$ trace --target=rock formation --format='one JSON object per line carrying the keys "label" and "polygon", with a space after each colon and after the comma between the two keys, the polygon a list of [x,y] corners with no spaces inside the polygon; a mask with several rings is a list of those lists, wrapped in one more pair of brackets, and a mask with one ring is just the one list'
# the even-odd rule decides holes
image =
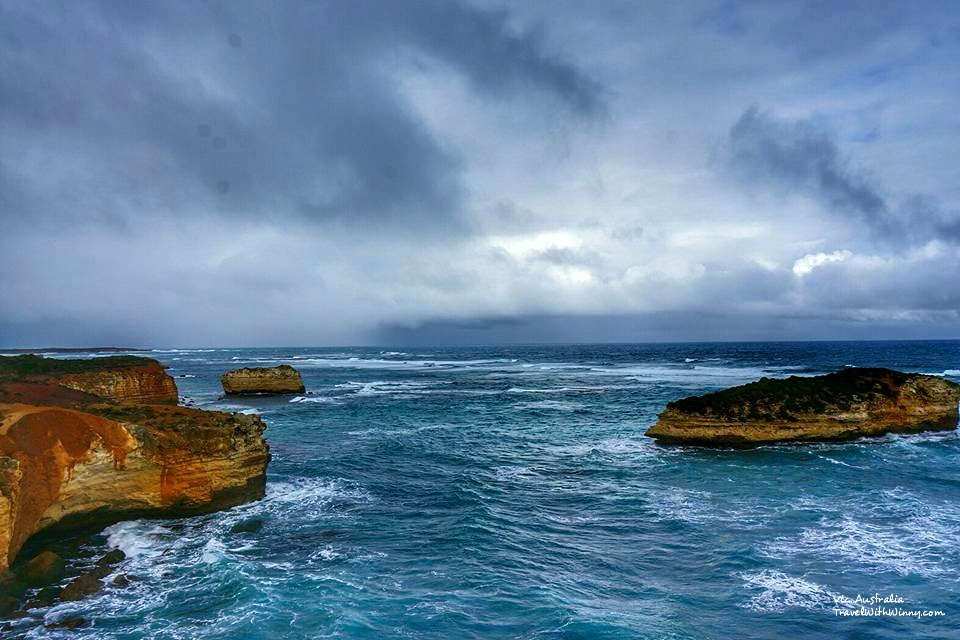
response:
{"label": "rock formation", "polygon": [[774,442],[801,441],[837,441],[893,433],[906,433],[930,430],[951,430],[957,428],[960,385],[935,376],[903,373],[887,369],[871,368],[850,368],[818,377],[792,377],[779,380],[764,378],[752,383],[705,395],[685,398],[668,404],[657,423],[645,433],[664,443],[743,447]]}
{"label": "rock formation", "polygon": [[[201,410],[169,404],[178,395],[175,384],[155,360],[100,358],[90,361],[49,361],[31,356],[0,358],[0,572],[10,564],[25,541],[38,530],[86,527],[137,517],[169,517],[210,512],[260,498],[264,492],[269,450],[262,436],[265,426],[258,416]],[[153,404],[138,404],[145,398]]]}
{"label": "rock formation", "polygon": [[266,368],[242,368],[224,373],[221,377],[221,382],[225,393],[229,395],[268,394],[288,394],[303,393],[305,389],[300,373],[290,365],[281,365],[276,367]]}
{"label": "rock formation", "polygon": [[4,358],[0,371],[0,384],[5,382],[12,385],[38,384],[64,387],[114,402],[133,402],[141,404],[178,404],[178,394],[175,382],[157,361],[148,358],[133,356],[118,356],[102,357],[86,360],[48,359],[33,354]]}

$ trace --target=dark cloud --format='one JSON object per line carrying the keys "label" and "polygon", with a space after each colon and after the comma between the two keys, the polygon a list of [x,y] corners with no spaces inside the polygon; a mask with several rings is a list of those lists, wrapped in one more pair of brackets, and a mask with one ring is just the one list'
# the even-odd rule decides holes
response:
{"label": "dark cloud", "polygon": [[492,344],[631,343],[688,341],[723,342],[734,340],[763,341],[797,338],[811,340],[955,339],[960,314],[954,313],[911,326],[876,318],[845,317],[808,311],[781,315],[700,310],[695,312],[679,311],[633,314],[571,315],[539,315],[479,321],[466,325],[460,322],[430,322],[418,327],[384,326],[372,336],[374,343],[389,346],[422,346]]}
{"label": "dark cloud", "polygon": [[871,232],[884,239],[899,243],[920,242],[933,238],[955,240],[960,219],[937,207],[930,198],[913,195],[894,205],[869,178],[860,174],[842,154],[834,134],[808,119],[791,120],[778,118],[754,106],[747,109],[731,128],[724,150],[724,160],[737,176],[748,184],[758,184],[787,192],[801,193],[817,200],[829,211],[855,217],[866,223]]}
{"label": "dark cloud", "polygon": [[591,115],[601,108],[598,86],[573,66],[546,53],[535,33],[511,30],[505,12],[485,10],[454,2],[427,1],[404,4],[361,2],[292,2],[274,6],[253,2],[166,3],[112,2],[76,3],[53,7],[29,3],[0,5],[0,127],[9,134],[0,138],[0,166],[5,169],[2,216],[9,221],[122,223],[142,215],[195,216],[198,212],[276,220],[290,218],[392,221],[432,231],[462,226],[461,162],[457,151],[440,142],[410,106],[393,74],[417,55],[434,58],[467,77],[479,94],[522,101],[558,100],[576,114]]}
{"label": "dark cloud", "polygon": [[[0,0],[0,346],[39,344],[237,345],[788,338],[949,335],[958,325],[960,202],[955,163],[960,17],[952,2],[771,2],[692,0],[677,3],[463,0],[170,1],[90,0],[56,4]],[[723,171],[708,166],[720,139]],[[769,108],[744,110],[744,96]]]}
{"label": "dark cloud", "polygon": [[888,211],[884,199],[866,180],[855,175],[842,159],[834,137],[808,120],[782,120],[761,111],[755,105],[744,112],[730,130],[727,149],[729,165],[745,180],[767,182],[786,189],[806,193],[824,201],[830,207],[855,213],[876,224],[884,224]]}

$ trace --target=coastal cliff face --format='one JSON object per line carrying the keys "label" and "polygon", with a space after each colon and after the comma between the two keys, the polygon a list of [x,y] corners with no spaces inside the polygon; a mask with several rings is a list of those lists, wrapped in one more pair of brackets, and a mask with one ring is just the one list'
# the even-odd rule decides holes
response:
{"label": "coastal cliff face", "polygon": [[63,376],[57,381],[60,385],[117,402],[133,402],[143,404],[170,404],[174,405],[178,403],[178,390],[172,377],[167,374],[159,363],[152,363],[147,365],[131,367],[120,370],[112,370]]}
{"label": "coastal cliff face", "polygon": [[[61,379],[47,371],[45,382],[13,382],[8,363],[0,362],[0,471],[0,571],[9,566],[24,543],[33,533],[50,528],[86,527],[137,517],[171,517],[215,511],[263,497],[269,453],[263,434],[265,426],[258,416],[201,410],[164,404],[137,404],[130,402],[107,402],[89,392],[109,393],[136,390],[135,397],[163,398],[138,392],[150,388],[140,383],[147,378],[156,379],[156,369],[137,363],[130,365],[130,380],[123,380],[124,369],[115,369],[82,390],[53,382]],[[91,372],[73,371],[62,376],[68,383],[74,384],[79,377]]]}
{"label": "coastal cliff face", "polygon": [[818,377],[792,377],[782,380],[762,379],[753,383],[702,396],[691,397],[669,403],[656,424],[645,434],[665,443],[744,447],[774,442],[847,440],[890,433],[906,433],[930,430],[951,430],[957,428],[960,385],[935,376],[903,373],[887,369],[849,368],[838,372]]}
{"label": "coastal cliff face", "polygon": [[264,368],[243,368],[227,372],[221,376],[221,382],[225,393],[238,395],[247,394],[282,394],[303,393],[305,389],[300,373],[290,365],[281,365],[276,367]]}
{"label": "coastal cliff face", "polygon": [[64,360],[48,359],[33,355],[24,355],[5,359],[0,369],[0,383],[5,381],[15,384],[48,384],[71,389],[113,402],[130,402],[142,404],[178,404],[178,391],[174,380],[157,361],[147,358],[132,356],[117,356],[96,358],[92,360]]}

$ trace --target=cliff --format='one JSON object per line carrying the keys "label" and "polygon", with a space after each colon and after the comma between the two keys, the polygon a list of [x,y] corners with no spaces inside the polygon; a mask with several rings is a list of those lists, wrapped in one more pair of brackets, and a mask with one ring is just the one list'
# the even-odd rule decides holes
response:
{"label": "cliff", "polygon": [[99,357],[88,360],[48,359],[33,354],[0,358],[0,383],[21,384],[28,383],[57,385],[116,402],[132,402],[144,404],[178,404],[178,394],[175,382],[157,361],[147,358],[135,356],[121,356]]}
{"label": "cliff", "polygon": [[905,433],[929,430],[951,430],[957,428],[960,385],[935,376],[903,373],[887,369],[849,368],[828,375],[812,377],[792,377],[780,380],[764,378],[749,384],[701,396],[688,397],[668,404],[656,423],[646,434],[665,443],[742,447],[774,442],[801,441],[837,441],[894,433]]}
{"label": "cliff", "polygon": [[224,373],[221,377],[221,383],[226,394],[242,395],[247,394],[284,394],[303,393],[305,389],[300,373],[290,365],[281,365],[276,367],[266,368],[243,368]]}
{"label": "cliff", "polygon": [[[167,404],[137,404],[129,398],[170,401],[168,386],[161,379],[162,367],[154,361],[97,363],[87,370],[75,360],[63,370],[58,363],[27,362],[29,372],[13,373],[24,362],[8,362],[14,358],[0,358],[0,570],[6,569],[28,537],[41,530],[93,526],[136,517],[173,517],[214,511],[263,497],[269,449],[263,438],[264,424],[257,416],[201,410]],[[109,397],[122,397],[122,402],[104,400]]]}

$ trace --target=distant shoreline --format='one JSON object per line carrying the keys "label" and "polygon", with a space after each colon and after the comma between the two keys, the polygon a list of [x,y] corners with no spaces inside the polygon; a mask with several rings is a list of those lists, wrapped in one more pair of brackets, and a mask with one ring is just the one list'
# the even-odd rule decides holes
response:
{"label": "distant shoreline", "polygon": [[54,347],[50,348],[29,348],[7,349],[0,349],[0,352],[7,353],[23,354],[40,353],[105,353],[120,352],[149,351],[148,349],[138,348],[110,347]]}

